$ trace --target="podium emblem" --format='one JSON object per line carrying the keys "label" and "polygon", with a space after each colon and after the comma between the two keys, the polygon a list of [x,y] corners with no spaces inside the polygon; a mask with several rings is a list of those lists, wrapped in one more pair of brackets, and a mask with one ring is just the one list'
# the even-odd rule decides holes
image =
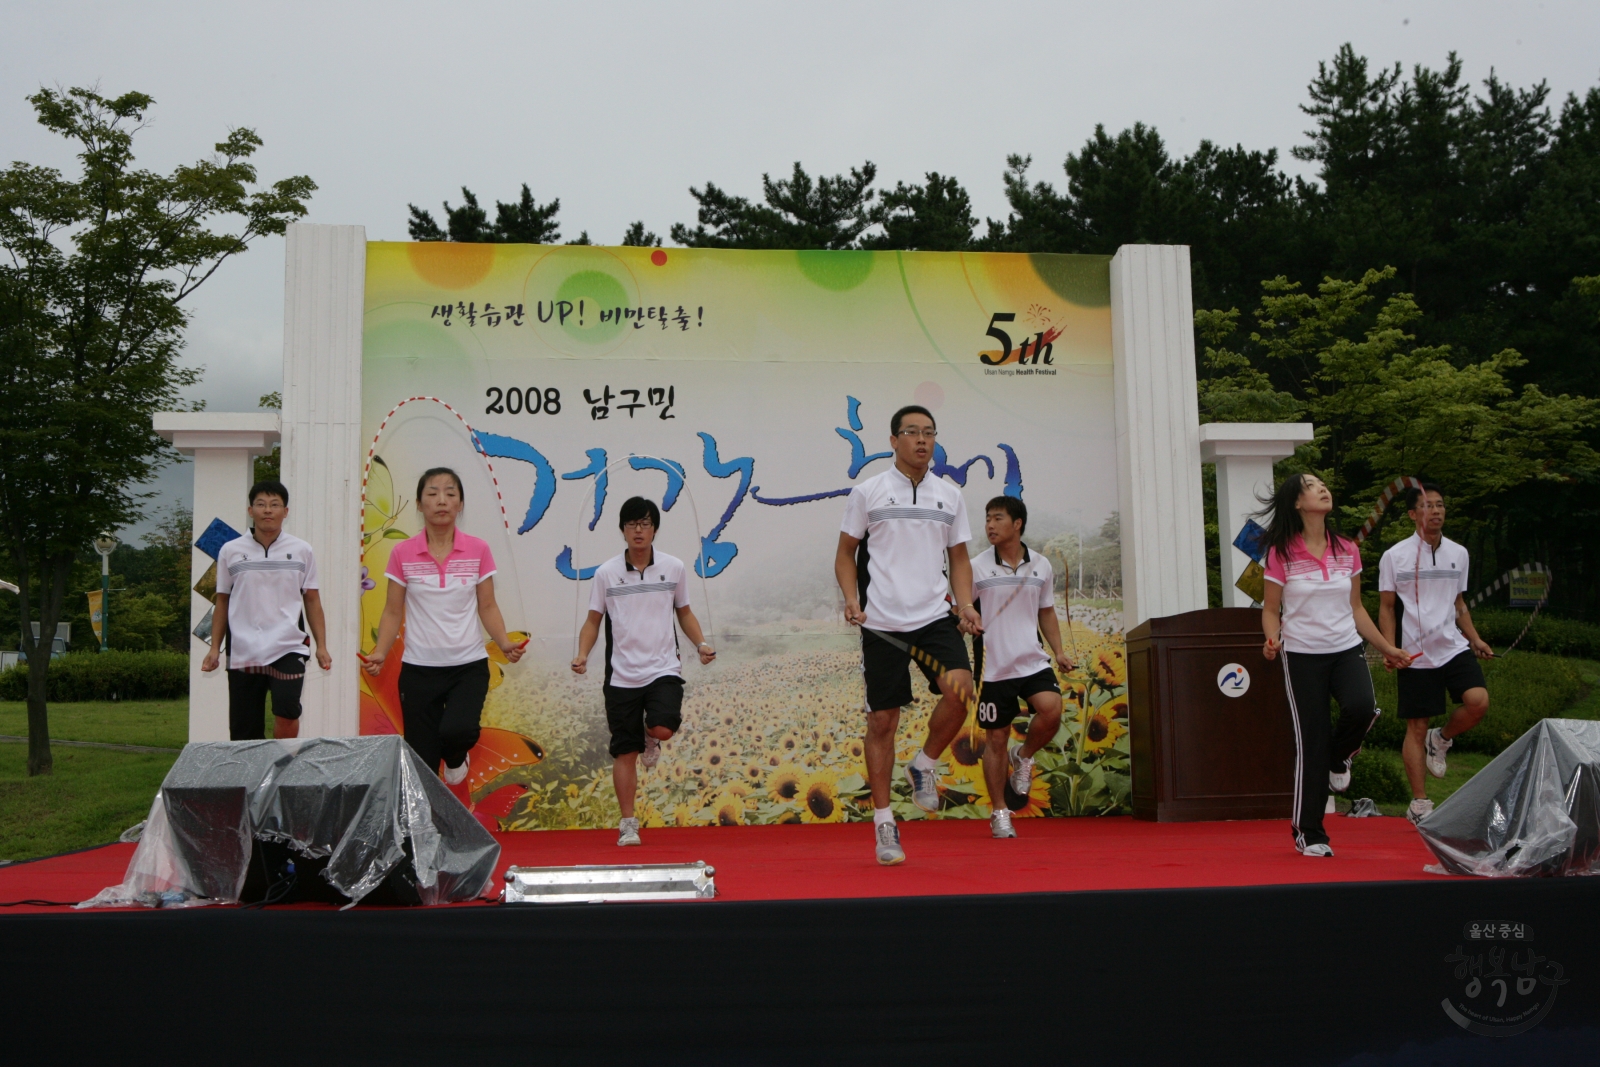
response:
{"label": "podium emblem", "polygon": [[1224,695],[1234,699],[1244,695],[1248,691],[1250,684],[1250,676],[1246,668],[1237,663],[1227,663],[1219,671],[1217,677],[1217,686]]}

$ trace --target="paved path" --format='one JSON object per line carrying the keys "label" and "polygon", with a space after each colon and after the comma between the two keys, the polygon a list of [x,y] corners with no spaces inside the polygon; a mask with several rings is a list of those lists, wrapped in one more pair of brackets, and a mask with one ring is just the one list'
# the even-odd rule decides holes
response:
{"label": "paved path", "polygon": [[[135,745],[51,739],[50,744],[80,747],[90,747],[129,752],[156,753],[175,753],[183,750],[179,748],[156,747]],[[0,742],[15,743],[26,743],[29,738],[10,735],[0,735]]]}

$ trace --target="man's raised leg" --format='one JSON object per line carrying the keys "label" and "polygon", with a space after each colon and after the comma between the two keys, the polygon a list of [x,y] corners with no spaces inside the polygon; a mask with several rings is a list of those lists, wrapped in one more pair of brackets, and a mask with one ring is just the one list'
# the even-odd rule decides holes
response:
{"label": "man's raised leg", "polygon": [[967,698],[973,691],[970,671],[959,670],[945,673],[937,679],[942,696],[930,716],[927,740],[907,768],[907,774],[912,786],[913,800],[919,808],[930,812],[938,809],[937,769],[940,757],[956,737],[967,718]]}

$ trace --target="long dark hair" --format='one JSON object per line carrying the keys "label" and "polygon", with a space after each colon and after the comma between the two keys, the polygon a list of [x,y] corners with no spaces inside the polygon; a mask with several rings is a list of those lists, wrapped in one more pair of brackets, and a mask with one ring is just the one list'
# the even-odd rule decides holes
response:
{"label": "long dark hair", "polygon": [[[1256,499],[1264,506],[1251,517],[1263,519],[1266,529],[1265,546],[1278,550],[1279,556],[1286,556],[1290,539],[1304,532],[1304,525],[1296,505],[1305,487],[1305,473],[1294,473],[1284,479],[1270,497]],[[1331,547],[1344,537],[1336,528],[1331,511],[1324,522]]]}

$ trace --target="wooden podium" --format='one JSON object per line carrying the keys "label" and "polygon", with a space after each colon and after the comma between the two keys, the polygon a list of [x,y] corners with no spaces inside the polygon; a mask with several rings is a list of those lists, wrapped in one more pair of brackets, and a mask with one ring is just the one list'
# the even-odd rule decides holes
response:
{"label": "wooden podium", "polygon": [[1137,818],[1161,822],[1290,817],[1296,750],[1281,661],[1265,661],[1259,609],[1221,607],[1148,620],[1127,634],[1127,647],[1133,813]]}

